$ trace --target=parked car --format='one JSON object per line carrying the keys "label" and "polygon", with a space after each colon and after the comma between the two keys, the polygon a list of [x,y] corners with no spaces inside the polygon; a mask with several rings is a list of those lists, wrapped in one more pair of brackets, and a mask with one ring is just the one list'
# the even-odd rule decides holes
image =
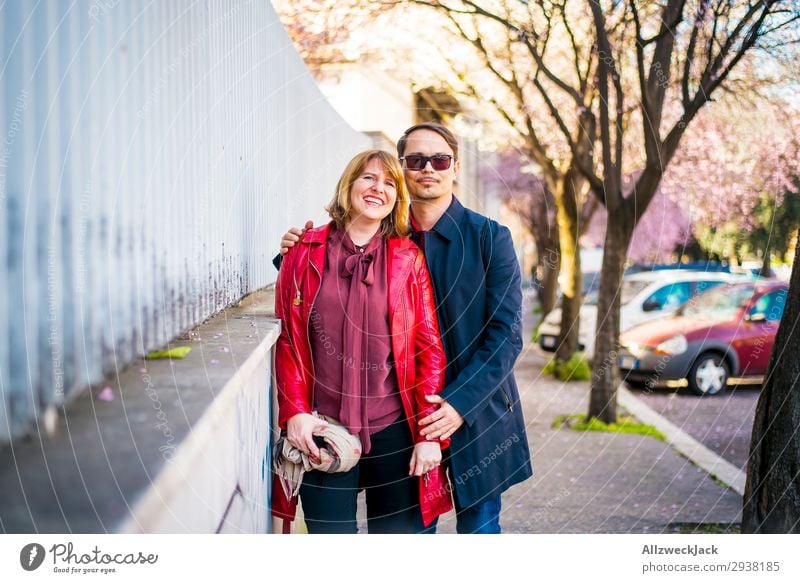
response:
{"label": "parked car", "polygon": [[625,269],[625,275],[650,271],[675,270],[713,272],[724,272],[728,273],[732,272],[730,265],[711,261],[696,261],[692,262],[672,263],[666,264],[644,263],[634,263]]}
{"label": "parked car", "polygon": [[[639,273],[624,277],[621,289],[621,311],[620,330],[623,331],[637,324],[673,313],[684,303],[692,297],[717,285],[748,280],[745,276],[719,272],[704,272],[680,270],[665,270]],[[579,348],[584,351],[587,358],[593,357],[597,315],[597,292],[586,296],[580,312]],[[560,333],[561,309],[555,309],[546,316],[539,329],[539,345],[543,350],[552,352],[556,350]]]}
{"label": "parked car", "polygon": [[[735,271],[750,274],[754,277],[762,277],[763,262],[759,261],[743,261],[740,266]],[[776,278],[777,276],[775,270],[770,267],[765,277],[770,278]]]}
{"label": "parked car", "polygon": [[631,386],[642,386],[648,382],[687,379],[690,390],[699,395],[714,395],[723,390],[731,376],[739,377],[765,374],[767,368],[775,337],[785,305],[788,287],[786,282],[761,280],[756,282],[719,286],[689,301],[673,315],[638,325],[621,334],[620,341],[619,365],[623,377]]}

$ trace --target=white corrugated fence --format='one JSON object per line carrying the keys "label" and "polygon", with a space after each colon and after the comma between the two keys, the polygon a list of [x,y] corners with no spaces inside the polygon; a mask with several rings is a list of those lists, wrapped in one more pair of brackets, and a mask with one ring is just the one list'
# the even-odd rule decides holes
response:
{"label": "white corrugated fence", "polygon": [[92,2],[5,2],[0,9],[0,264],[0,442],[34,429],[46,407],[58,404],[142,355],[277,278],[270,261],[287,226],[301,224],[307,217],[319,220],[345,162],[358,150],[369,147],[369,140],[349,127],[325,101],[285,33],[270,4],[265,1],[138,1],[96,0]]}

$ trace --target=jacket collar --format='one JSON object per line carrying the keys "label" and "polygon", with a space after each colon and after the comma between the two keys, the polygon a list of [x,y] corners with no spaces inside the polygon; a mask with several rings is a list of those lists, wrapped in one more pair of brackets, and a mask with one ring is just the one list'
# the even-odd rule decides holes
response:
{"label": "jacket collar", "polygon": [[325,243],[332,227],[334,223],[331,220],[328,224],[308,230],[301,239],[301,243],[310,244],[316,244]]}
{"label": "jacket collar", "polygon": [[[308,263],[313,265],[313,270],[316,276],[316,282],[319,282],[323,272],[325,263],[326,244],[331,229],[334,223],[332,221],[326,225],[308,230],[304,234],[300,242],[307,251],[307,259]],[[306,306],[310,310],[310,303]],[[313,292],[313,296],[317,292]]]}
{"label": "jacket collar", "polygon": [[[389,274],[395,274],[393,284],[402,284],[411,272],[418,249],[408,237],[389,237],[388,246]],[[321,275],[324,262],[324,253],[330,231],[334,225],[333,221],[325,225],[311,229],[305,232],[300,242],[306,245],[313,246],[310,250],[310,258]]]}
{"label": "jacket collar", "polygon": [[[431,229],[449,241],[459,238],[460,225],[466,210],[453,193],[450,205],[445,212]],[[414,221],[412,225],[417,232],[418,230]]]}

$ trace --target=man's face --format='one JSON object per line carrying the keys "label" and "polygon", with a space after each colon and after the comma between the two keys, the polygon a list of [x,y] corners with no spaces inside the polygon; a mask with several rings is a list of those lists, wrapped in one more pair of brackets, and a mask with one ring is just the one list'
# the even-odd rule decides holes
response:
{"label": "man's face", "polygon": [[[433,169],[431,162],[427,163],[423,169],[416,171],[408,169],[404,163],[404,174],[406,182],[412,201],[432,201],[445,197],[449,197],[453,190],[454,181],[460,168],[459,160],[452,160],[449,169],[438,171]],[[425,129],[420,129],[409,134],[407,138],[404,156],[416,155],[431,156],[442,154],[453,156],[453,151],[441,135],[433,131]]]}

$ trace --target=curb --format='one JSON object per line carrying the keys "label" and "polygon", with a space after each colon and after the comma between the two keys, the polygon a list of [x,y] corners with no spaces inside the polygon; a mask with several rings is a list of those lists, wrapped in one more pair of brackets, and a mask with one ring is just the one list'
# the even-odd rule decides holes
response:
{"label": "curb", "polygon": [[641,421],[654,426],[666,436],[666,440],[673,448],[686,457],[693,463],[728,486],[740,495],[744,496],[746,480],[746,474],[729,462],[722,458],[658,413],[632,394],[624,385],[620,385],[617,391],[619,403]]}

